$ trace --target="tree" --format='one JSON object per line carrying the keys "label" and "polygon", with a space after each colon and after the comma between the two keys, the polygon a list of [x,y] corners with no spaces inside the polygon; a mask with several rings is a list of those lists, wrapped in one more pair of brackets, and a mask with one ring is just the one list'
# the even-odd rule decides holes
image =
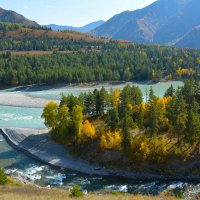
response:
{"label": "tree", "polygon": [[131,74],[130,69],[128,68],[126,69],[125,70],[123,76],[123,80],[126,81],[130,81],[132,77]]}
{"label": "tree", "polygon": [[86,114],[94,116],[95,115],[96,99],[95,95],[91,92],[87,93],[89,94],[84,94],[82,98],[84,99],[84,108],[85,106],[84,113]]}
{"label": "tree", "polygon": [[149,131],[151,135],[157,135],[160,127],[159,126],[159,116],[158,112],[159,110],[157,109],[160,109],[156,106],[158,105],[157,103],[157,99],[151,99],[148,106],[148,125],[150,129]]}
{"label": "tree", "polygon": [[132,113],[130,105],[131,105],[131,89],[130,85],[127,86],[123,88],[121,96],[120,111],[121,124],[123,136],[123,146],[125,150],[129,150],[131,145],[131,140],[132,138],[130,133],[129,130],[131,127],[133,123],[133,120],[131,114]]}
{"label": "tree", "polygon": [[164,95],[164,97],[173,97],[175,92],[175,91],[172,84],[171,85],[167,90]]}
{"label": "tree", "polygon": [[80,105],[75,105],[72,110],[71,117],[73,125],[73,128],[75,136],[75,142],[79,143],[80,141],[78,139],[80,135],[82,130],[83,116],[83,107],[79,106]]}
{"label": "tree", "polygon": [[120,132],[106,132],[105,134],[101,136],[100,141],[100,145],[101,149],[108,149],[117,150],[121,150],[122,142],[122,138]]}
{"label": "tree", "polygon": [[191,144],[196,143],[200,143],[200,117],[199,110],[200,108],[198,102],[193,98],[190,105],[189,104],[188,113],[187,132],[187,139]]}
{"label": "tree", "polygon": [[176,100],[175,109],[175,114],[174,129],[174,133],[177,137],[179,142],[181,141],[182,137],[184,137],[185,131],[186,129],[188,116],[187,111],[186,102],[182,95],[180,93]]}
{"label": "tree", "polygon": [[120,104],[120,102],[121,90],[117,88],[118,89],[114,89],[111,93],[111,106],[118,108]]}
{"label": "tree", "polygon": [[96,136],[96,130],[94,126],[87,120],[85,121],[84,121],[82,129],[81,137],[81,141],[83,142],[88,140],[89,139],[94,139]]}
{"label": "tree", "polygon": [[142,103],[143,99],[143,95],[139,87],[137,86],[132,86],[131,91],[131,103],[138,106]]}
{"label": "tree", "polygon": [[47,127],[48,128],[55,129],[57,126],[58,122],[57,118],[58,120],[58,104],[54,102],[49,102],[45,107],[42,114],[42,118],[44,119],[44,122]]}
{"label": "tree", "polygon": [[109,95],[107,90],[103,87],[102,87],[99,93],[99,102],[98,100],[99,106],[98,104],[99,110],[99,115],[102,116],[103,116],[105,111],[109,106]]}
{"label": "tree", "polygon": [[109,127],[112,132],[116,131],[119,127],[119,120],[120,122],[119,117],[118,109],[116,108],[111,109],[113,110],[109,110],[107,118],[107,123]]}
{"label": "tree", "polygon": [[62,137],[62,139],[67,140],[65,139],[69,139],[69,137],[67,138],[69,131],[70,128],[69,128],[71,124],[71,117],[69,111],[69,107],[68,109],[67,105],[65,105],[61,106],[58,110],[57,122],[58,120],[57,129],[56,131],[58,132],[56,134]]}
{"label": "tree", "polygon": [[154,93],[154,91],[152,87],[150,87],[149,94],[149,101],[154,100],[156,97]]}

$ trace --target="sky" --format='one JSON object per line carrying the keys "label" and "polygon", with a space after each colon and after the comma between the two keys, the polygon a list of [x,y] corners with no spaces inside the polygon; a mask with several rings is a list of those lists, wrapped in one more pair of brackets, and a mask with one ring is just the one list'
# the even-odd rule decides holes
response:
{"label": "sky", "polygon": [[94,21],[101,20],[107,20],[116,14],[120,13],[127,10],[131,11],[142,8],[157,0],[0,0],[0,7],[9,10],[13,10],[23,15],[27,18],[35,21],[42,25],[53,24],[64,25],[68,25],[80,27]]}

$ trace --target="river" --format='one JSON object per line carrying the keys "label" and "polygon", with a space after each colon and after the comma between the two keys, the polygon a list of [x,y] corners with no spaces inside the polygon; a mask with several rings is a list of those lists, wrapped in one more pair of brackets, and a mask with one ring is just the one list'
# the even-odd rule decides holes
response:
{"label": "river", "polygon": [[[7,172],[12,174],[14,177],[27,180],[44,187],[51,186],[69,188],[74,184],[81,185],[86,191],[103,191],[108,190],[126,192],[137,194],[157,194],[163,191],[184,191],[186,197],[194,194],[200,194],[200,184],[198,183],[180,182],[175,180],[162,182],[160,181],[137,181],[125,180],[114,178],[108,178],[84,175],[70,170],[58,170],[43,164],[32,159],[8,145],[2,135],[0,135],[0,167],[3,167]],[[41,118],[42,108],[30,108],[0,105],[0,127],[34,128],[39,129],[45,127]],[[21,92],[29,96],[50,99],[58,99],[61,93],[64,93],[77,95],[81,92],[85,92],[93,90],[95,86],[85,88],[81,87],[69,88],[58,88],[32,91],[28,90],[16,91],[17,92]],[[163,96],[166,89],[172,84],[176,88],[182,85],[182,82],[168,82],[164,83],[160,83],[152,85],[138,84],[141,89],[145,97],[145,92],[152,86],[158,96]],[[116,87],[124,87],[124,85],[117,86],[105,86],[109,90]]]}

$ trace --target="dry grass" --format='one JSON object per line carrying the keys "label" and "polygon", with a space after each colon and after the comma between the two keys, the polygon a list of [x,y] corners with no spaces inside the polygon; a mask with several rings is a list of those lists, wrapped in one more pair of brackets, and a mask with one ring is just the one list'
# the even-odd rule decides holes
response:
{"label": "dry grass", "polygon": [[48,30],[36,30],[29,28],[20,28],[16,30],[12,30],[7,32],[7,36],[10,37],[19,38],[27,36],[32,36],[36,37],[47,36],[53,38],[58,38],[68,40],[83,40],[88,42],[101,41],[107,42],[111,40],[107,39],[94,38],[86,34],[81,33],[77,32],[59,32]]}
{"label": "dry grass", "polygon": [[[14,58],[17,56],[31,56],[29,57],[34,56],[48,55],[52,55],[53,53],[53,51],[14,51],[10,53],[12,54],[10,55]],[[57,51],[61,54],[68,54],[73,53],[72,51]]]}
{"label": "dry grass", "polygon": [[[14,181],[8,181],[10,182],[8,185],[0,187],[0,200],[70,200],[74,199],[70,197],[70,192],[66,190],[56,189],[50,189],[52,190],[46,189],[42,189],[34,187],[35,186],[22,185]],[[167,196],[158,196],[154,197],[150,196],[144,196],[136,195],[138,196],[127,194],[117,194],[119,193],[113,194],[92,194],[92,193],[78,199],[89,200],[140,200],[175,200],[175,197]]]}

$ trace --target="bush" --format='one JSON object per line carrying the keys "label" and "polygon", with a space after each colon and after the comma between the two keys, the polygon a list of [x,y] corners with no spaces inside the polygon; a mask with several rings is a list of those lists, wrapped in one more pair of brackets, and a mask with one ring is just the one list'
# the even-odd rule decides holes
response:
{"label": "bush", "polygon": [[74,197],[83,197],[84,194],[83,193],[81,190],[81,188],[77,185],[76,185],[72,188],[71,193],[71,195],[69,196]]}
{"label": "bush", "polygon": [[0,185],[5,185],[7,182],[7,178],[6,174],[5,174],[3,169],[0,168]]}
{"label": "bush", "polygon": [[175,193],[175,197],[178,199],[183,199],[184,195],[185,194],[181,191],[176,191]]}

